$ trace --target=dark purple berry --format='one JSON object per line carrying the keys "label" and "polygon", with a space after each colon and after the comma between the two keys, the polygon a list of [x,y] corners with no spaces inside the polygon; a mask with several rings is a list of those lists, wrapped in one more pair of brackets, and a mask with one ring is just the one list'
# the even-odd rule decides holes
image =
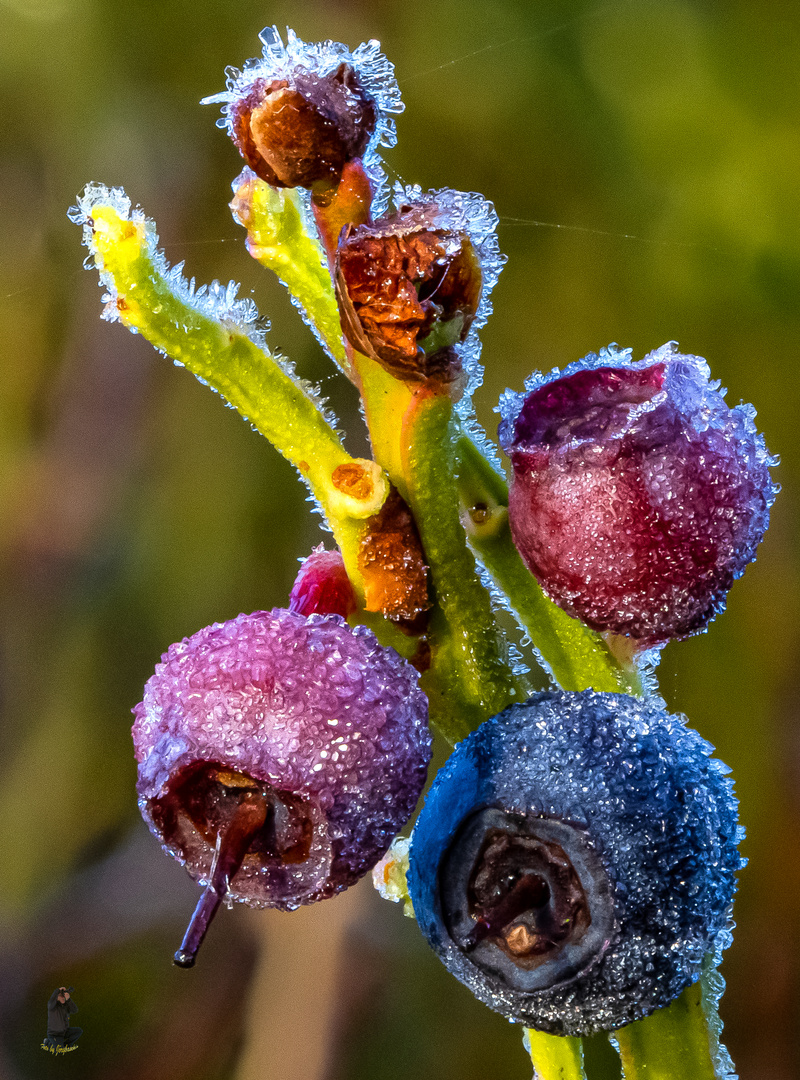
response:
{"label": "dark purple berry", "polygon": [[355,882],[375,864],[413,811],[425,779],[430,750],[426,701],[413,668],[392,649],[382,647],[365,627],[350,629],[339,616],[301,616],[281,609],[247,615],[208,627],[169,649],[146,686],[143,700],[134,710],[133,738],[139,767],[137,787],[142,814],[161,844],[207,887],[175,962],[190,967],[211,918],[223,898],[288,910],[329,897]]}
{"label": "dark purple berry", "polygon": [[486,1004],[516,1022],[554,1034],[581,1035],[621,1027],[667,1004],[699,978],[704,957],[728,944],[730,909],[739,868],[737,806],[726,766],[711,757],[713,748],[656,700],[587,691],[541,693],[491,719],[461,742],[436,778],[413,831],[407,884],[420,929],[447,968]]}
{"label": "dark purple berry", "polygon": [[511,531],[518,550],[548,596],[568,612],[595,629],[629,635],[645,648],[700,631],[725,605],[728,589],[752,559],[765,531],[777,488],[768,471],[774,463],[754,425],[752,405],[727,406],[703,359],[679,353],[672,342],[633,364],[629,350],[610,348],[547,376],[533,376],[526,395],[507,394],[501,404],[500,440],[514,467],[509,504]]}

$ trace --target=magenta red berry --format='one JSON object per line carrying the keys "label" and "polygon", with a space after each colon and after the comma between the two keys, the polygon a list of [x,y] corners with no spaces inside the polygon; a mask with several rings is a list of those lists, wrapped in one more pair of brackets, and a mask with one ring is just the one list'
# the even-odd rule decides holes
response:
{"label": "magenta red berry", "polygon": [[343,558],[338,550],[326,551],[321,544],[303,562],[290,594],[289,611],[304,616],[313,614],[338,615],[345,619],[357,609],[355,594],[345,568]]}
{"label": "magenta red berry", "polygon": [[419,688],[417,672],[393,650],[380,646],[371,632],[362,627],[351,630],[339,617],[301,616],[281,609],[245,615],[204,629],[168,650],[145,688],[144,699],[135,709],[133,732],[138,767],[139,804],[146,821],[168,851],[207,887],[176,962],[190,966],[211,917],[224,896],[261,906],[289,909],[331,896],[355,882],[377,862],[412,813],[425,780],[430,751],[426,698]]}
{"label": "magenta red berry", "polygon": [[752,559],[768,523],[768,511],[777,490],[768,470],[774,463],[754,425],[752,406],[727,407],[702,358],[680,354],[670,343],[634,364],[628,351],[612,347],[564,369],[529,381],[527,394],[504,396],[500,440],[514,467],[509,506],[512,535],[520,554],[547,594],[564,609],[597,630],[628,634],[646,648],[699,631],[724,607],[728,589]]}

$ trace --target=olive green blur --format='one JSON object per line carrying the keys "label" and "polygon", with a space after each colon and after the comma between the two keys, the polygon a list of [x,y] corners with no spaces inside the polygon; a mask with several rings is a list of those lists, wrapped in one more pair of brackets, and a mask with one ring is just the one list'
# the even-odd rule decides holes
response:
{"label": "olive green blur", "polygon": [[[248,256],[227,206],[242,160],[199,98],[224,89],[224,69],[260,52],[257,34],[265,24],[290,25],[306,40],[328,37],[353,45],[375,36],[395,65],[406,106],[387,165],[407,182],[481,192],[496,204],[507,265],[494,295],[495,313],[483,334],[486,379],[476,398],[480,420],[494,433],[496,398],[534,369],[563,365],[614,340],[639,356],[671,339],[707,359],[734,403],[753,401],[783,486],[764,545],[706,635],[667,647],[658,673],[662,691],[732,766],[747,834],[734,945],[725,958],[724,1038],[743,1080],[793,1080],[799,1075],[800,893],[800,773],[797,518],[800,356],[800,7],[787,2],[724,0],[437,0],[417,5],[361,0],[0,0],[0,356],[1,691],[0,1074],[20,1080],[49,1076],[101,1080],[288,1080],[259,1061],[257,1035],[277,1047],[290,1036],[255,974],[271,957],[292,956],[270,988],[294,1019],[293,1037],[320,1042],[315,1080],[528,1080],[531,1068],[518,1030],[473,1001],[428,952],[413,923],[363,886],[323,1008],[314,994],[315,945],[286,918],[222,911],[193,973],[169,967],[199,891],[145,830],[137,810],[129,712],[166,646],[211,622],[286,603],[298,560],[326,536],[290,466],[212,392],[118,325],[101,322],[101,294],[67,210],[87,181],[119,185],[156,220],[166,256],[200,281],[237,279],[273,324],[267,341],[328,395],[354,456],[367,453],[355,395],[303,326],[281,287]],[[77,1052],[57,1059],[40,1051],[47,997],[58,984],[74,985],[83,1035]],[[592,1039],[585,1050],[591,1078],[611,1080],[615,1061]]]}

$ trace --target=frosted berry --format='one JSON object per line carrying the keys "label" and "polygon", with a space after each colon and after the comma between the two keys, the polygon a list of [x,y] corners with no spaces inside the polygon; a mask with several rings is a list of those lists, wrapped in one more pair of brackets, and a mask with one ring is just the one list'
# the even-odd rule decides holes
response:
{"label": "frosted berry", "polygon": [[293,613],[305,616],[313,614],[328,615],[338,615],[345,619],[357,609],[355,595],[339,550],[327,551],[320,544],[303,563],[291,591],[289,609]]}
{"label": "frosted berry", "polygon": [[430,751],[426,700],[414,669],[393,650],[382,647],[365,627],[350,629],[339,616],[301,616],[281,609],[245,615],[206,628],[168,650],[145,687],[144,699],[135,709],[133,735],[138,767],[139,808],[161,844],[207,887],[175,962],[190,967],[213,914],[224,898],[287,910],[331,896],[352,884],[375,864],[412,813],[425,780]]}
{"label": "frosted berry", "polygon": [[309,187],[318,195],[337,186],[347,163],[363,157],[369,149],[368,160],[375,156],[371,148],[372,143],[394,144],[394,124],[386,114],[402,110],[392,68],[373,40],[351,52],[344,45],[329,41],[313,44],[302,42],[290,29],[286,46],[275,28],[268,28],[260,35],[264,45],[263,57],[249,62],[242,72],[231,71],[227,91],[204,99],[204,103],[221,102],[225,107],[225,126],[245,161],[258,177],[274,187]]}
{"label": "frosted berry", "polygon": [[657,701],[588,691],[541,693],[491,719],[460,743],[433,785],[412,834],[408,885],[419,927],[446,967],[482,1001],[515,1022],[558,1035],[583,1035],[627,1024],[668,1003],[698,978],[704,955],[727,944],[730,909],[739,868],[737,808],[726,766],[711,757],[712,747]]}
{"label": "frosted berry", "polygon": [[509,504],[511,532],[520,554],[551,600],[596,630],[628,634],[646,648],[702,630],[725,605],[728,589],[752,559],[768,525],[769,511],[777,489],[768,470],[774,463],[754,425],[752,405],[727,406],[703,359],[681,354],[671,342],[636,363],[614,346],[547,376],[533,376],[524,395],[507,394],[501,404],[500,442],[514,465]]}

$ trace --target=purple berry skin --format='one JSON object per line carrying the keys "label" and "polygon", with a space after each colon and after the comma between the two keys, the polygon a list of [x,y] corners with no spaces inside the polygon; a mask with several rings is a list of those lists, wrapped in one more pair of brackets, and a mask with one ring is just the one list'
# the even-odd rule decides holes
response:
{"label": "purple berry skin", "polygon": [[278,608],[246,615],[207,627],[169,649],[146,685],[143,700],[134,710],[133,740],[139,765],[137,788],[141,813],[166,850],[184,864],[193,878],[208,881],[216,839],[248,785],[270,804],[268,827],[256,838],[232,880],[228,896],[255,905],[289,909],[331,896],[354,883],[376,863],[413,811],[424,783],[431,750],[426,697],[418,686],[418,673],[392,649],[380,646],[371,632],[362,626],[352,629],[338,616],[301,616]]}
{"label": "purple berry skin", "polygon": [[742,834],[728,768],[712,757],[713,747],[686,725],[684,717],[668,715],[661,700],[585,691],[538,693],[489,720],[462,741],[436,777],[414,827],[409,856],[408,888],[420,929],[445,966],[482,1001],[514,1022],[558,1035],[580,1036],[622,1027],[666,1005],[700,977],[704,957],[730,944],[730,909],[742,860],[737,847]]}
{"label": "purple berry skin", "polygon": [[508,509],[513,540],[526,564],[554,603],[595,629],[629,635],[644,649],[700,631],[724,608],[728,589],[753,558],[765,531],[777,489],[768,469],[775,464],[754,424],[752,405],[728,407],[703,358],[681,354],[670,342],[638,362],[632,362],[630,351],[611,346],[561,370],[530,378],[524,396],[507,392],[501,404],[500,442],[514,465]]}

